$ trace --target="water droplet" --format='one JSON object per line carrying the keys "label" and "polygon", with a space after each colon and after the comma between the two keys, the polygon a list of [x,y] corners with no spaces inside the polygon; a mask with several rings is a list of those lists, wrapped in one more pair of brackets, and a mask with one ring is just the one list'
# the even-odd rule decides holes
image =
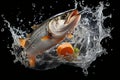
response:
{"label": "water droplet", "polygon": [[93,69],[94,68],[97,66],[93,65]]}
{"label": "water droplet", "polygon": [[50,8],[54,8],[51,6],[50,4]]}
{"label": "water droplet", "polygon": [[32,3],[32,7],[36,8],[34,7],[36,7],[35,3]]}
{"label": "water droplet", "polygon": [[58,3],[58,1],[54,1],[57,3]]}
{"label": "water droplet", "polygon": [[70,4],[67,5],[70,7]]}
{"label": "water droplet", "polygon": [[10,47],[8,43],[7,47],[9,50]]}
{"label": "water droplet", "polygon": [[39,19],[40,21],[42,18],[42,16],[40,16]]}
{"label": "water droplet", "polygon": [[30,26],[31,22],[31,21],[28,22]]}
{"label": "water droplet", "polygon": [[3,29],[2,27],[1,32],[4,32],[4,28]]}
{"label": "water droplet", "polygon": [[74,6],[76,10],[77,8],[78,2],[75,0],[73,1],[75,1],[74,3],[75,5]]}
{"label": "water droplet", "polygon": [[43,9],[46,7],[42,6],[42,10]]}
{"label": "water droplet", "polygon": [[86,1],[82,0],[82,4],[84,4],[84,2]]}
{"label": "water droplet", "polygon": [[113,49],[109,49],[112,51],[113,51]]}
{"label": "water droplet", "polygon": [[23,22],[22,18],[20,21],[21,22]]}
{"label": "water droplet", "polygon": [[19,18],[16,18],[17,21],[19,21]]}
{"label": "water droplet", "polygon": [[4,17],[4,14],[1,14],[1,17]]}
{"label": "water droplet", "polygon": [[109,6],[110,6],[110,3],[108,2],[104,5]]}
{"label": "water droplet", "polygon": [[1,17],[5,20],[4,14],[2,14]]}
{"label": "water droplet", "polygon": [[86,77],[88,74],[88,70],[87,69],[83,69],[83,73],[85,74]]}

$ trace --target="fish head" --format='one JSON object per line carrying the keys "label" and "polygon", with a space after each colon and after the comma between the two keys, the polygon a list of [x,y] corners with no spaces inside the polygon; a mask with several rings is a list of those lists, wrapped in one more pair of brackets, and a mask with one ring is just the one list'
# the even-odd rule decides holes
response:
{"label": "fish head", "polygon": [[50,34],[51,32],[52,37],[57,38],[61,38],[66,36],[66,34],[71,33],[75,30],[74,29],[78,24],[78,23],[80,20],[81,15],[80,14],[78,11],[79,10],[74,9],[72,10],[61,13],[52,19],[50,20],[48,29],[49,31]]}

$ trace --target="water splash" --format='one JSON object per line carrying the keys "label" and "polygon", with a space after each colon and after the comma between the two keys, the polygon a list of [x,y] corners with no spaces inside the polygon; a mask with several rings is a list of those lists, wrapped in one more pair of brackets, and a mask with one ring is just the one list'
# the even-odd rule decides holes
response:
{"label": "water splash", "polygon": [[1,28],[1,32],[4,32],[4,28]]}
{"label": "water splash", "polygon": [[[104,20],[109,17],[111,18],[111,15],[107,16],[104,16],[103,14],[104,6],[104,5],[101,1],[100,3],[95,9],[87,7],[88,6],[82,6],[80,2],[78,2],[75,0],[75,7],[76,9],[78,5],[79,6],[82,8],[80,12],[81,14],[81,21],[80,21],[78,26],[75,30],[74,34],[74,38],[72,39],[71,39],[70,43],[74,45],[72,46],[79,48],[80,50],[79,57],[78,55],[77,59],[70,62],[59,58],[56,54],[55,51],[55,49],[58,45],[46,51],[44,56],[38,56],[37,58],[38,62],[36,67],[34,68],[37,69],[43,69],[45,70],[54,68],[58,66],[63,63],[66,64],[68,63],[73,65],[74,66],[80,67],[83,68],[83,72],[87,74],[87,69],[94,60],[99,56],[104,53],[106,53],[106,50],[102,47],[100,43],[102,39],[104,39],[106,37],[110,37],[110,33],[111,29],[109,28],[105,28],[103,22],[104,24]],[[26,55],[23,52],[21,56],[19,56],[19,54],[18,47],[15,46],[20,44],[18,39],[21,37],[25,37],[24,34],[26,34],[26,31],[22,31],[20,28],[16,29],[15,27],[10,25],[10,24],[7,20],[3,20],[8,24],[8,27],[12,35],[14,41],[13,42],[12,46],[13,50],[11,52],[16,58],[14,62],[19,61],[26,66],[28,66],[27,61]],[[35,9],[35,5],[33,2],[33,10]],[[111,4],[107,3],[107,7],[108,6]],[[65,39],[63,42],[66,41]],[[52,8],[52,6],[49,7]],[[41,8],[44,9],[44,7]],[[21,18],[20,22],[22,20]],[[18,32],[19,34],[19,35],[17,34]],[[84,2],[83,0],[83,2],[82,5]]]}

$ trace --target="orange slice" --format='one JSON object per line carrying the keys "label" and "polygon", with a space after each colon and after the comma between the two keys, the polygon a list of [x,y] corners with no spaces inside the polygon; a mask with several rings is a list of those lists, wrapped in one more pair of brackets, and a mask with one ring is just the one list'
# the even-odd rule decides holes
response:
{"label": "orange slice", "polygon": [[58,55],[63,56],[72,55],[74,52],[74,50],[71,44],[67,42],[64,43],[58,46],[57,51]]}

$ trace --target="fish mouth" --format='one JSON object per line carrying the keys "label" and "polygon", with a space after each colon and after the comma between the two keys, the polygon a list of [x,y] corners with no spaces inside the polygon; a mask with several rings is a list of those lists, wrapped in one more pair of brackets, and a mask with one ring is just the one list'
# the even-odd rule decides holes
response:
{"label": "fish mouth", "polygon": [[79,10],[73,10],[68,17],[64,23],[65,26],[60,30],[64,31],[73,32],[74,28],[78,25],[78,23],[80,20],[81,16],[79,12],[77,11]]}
{"label": "fish mouth", "polygon": [[[63,37],[68,33],[73,32],[74,28],[78,25],[78,23],[80,20],[81,15],[80,14],[78,11],[79,10],[74,9],[76,10],[74,10],[71,12],[70,13],[68,17],[63,21],[61,20],[60,24],[61,22],[62,26],[61,26],[57,28],[58,27],[54,28],[51,28],[51,31],[50,31],[52,34],[54,38],[59,38]],[[57,25],[56,24],[56,26],[57,26]]]}
{"label": "fish mouth", "polygon": [[[79,14],[78,9],[77,11],[76,9],[72,11],[64,23],[64,24],[68,24],[73,21],[78,21],[79,21],[80,17],[80,12]],[[78,22],[76,22],[76,23],[77,23]]]}

